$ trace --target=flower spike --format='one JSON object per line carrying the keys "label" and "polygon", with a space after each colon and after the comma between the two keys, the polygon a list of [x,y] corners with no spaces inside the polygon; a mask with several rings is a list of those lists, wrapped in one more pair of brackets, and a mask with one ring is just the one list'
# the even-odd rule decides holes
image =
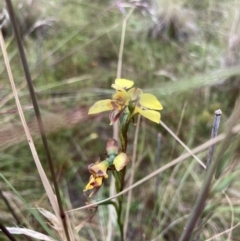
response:
{"label": "flower spike", "polygon": [[[149,93],[144,93],[141,88],[133,87],[134,83],[132,80],[122,79],[116,79],[114,84],[112,84],[112,88],[116,90],[115,94],[113,95],[112,99],[98,100],[89,110],[89,114],[95,114],[106,111],[110,111],[109,117],[110,121],[110,125],[117,121],[122,115],[124,115],[121,121],[121,142],[122,150],[126,152],[127,144],[127,133],[130,122],[131,123],[135,116],[139,114],[152,121],[156,123],[160,123],[161,116],[159,111],[163,109],[162,105],[155,96]],[[85,187],[84,192],[90,191],[89,197],[96,193],[96,192],[100,187],[105,179],[108,178],[107,171],[121,171],[126,166],[130,159],[125,152],[119,153],[119,150],[117,141],[113,139],[109,139],[106,145],[107,158],[103,161],[100,161],[100,159],[96,162],[89,165],[88,169],[91,174],[89,182]]]}

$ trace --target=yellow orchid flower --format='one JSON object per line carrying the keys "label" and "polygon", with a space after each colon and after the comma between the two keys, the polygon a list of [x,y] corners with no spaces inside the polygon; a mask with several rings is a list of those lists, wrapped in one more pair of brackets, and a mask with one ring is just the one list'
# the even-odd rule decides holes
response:
{"label": "yellow orchid flower", "polygon": [[88,183],[83,191],[85,192],[89,192],[90,193],[86,196],[90,197],[97,192],[97,191],[101,186],[103,182],[103,177],[94,177],[94,175],[91,175],[89,179],[89,183]]}
{"label": "yellow orchid flower", "polygon": [[92,164],[91,163],[88,167],[90,173],[95,177],[101,177],[108,178],[107,171],[107,170],[109,166],[109,162],[106,160],[101,162],[99,161],[95,162],[97,163]]}
{"label": "yellow orchid flower", "polygon": [[158,111],[163,109],[162,105],[154,95],[147,93],[143,93],[143,91],[141,89],[137,88],[133,88],[128,91],[128,92],[131,98],[131,101],[135,102],[135,108],[133,114],[134,115],[139,113],[139,114],[152,121],[158,123],[160,123],[160,118],[161,116],[159,112]]}
{"label": "yellow orchid flower", "polygon": [[121,110],[124,106],[128,106],[129,105],[130,97],[129,93],[125,91],[118,91],[113,95],[113,99],[117,104],[117,105],[121,107]]}
{"label": "yellow orchid flower", "polygon": [[108,178],[107,171],[109,164],[107,160],[100,162],[100,158],[96,163],[92,164],[90,164],[88,168],[90,173],[92,174],[90,177],[89,182],[86,186],[84,190],[84,192],[91,192],[86,196],[90,197],[98,191],[98,190],[101,186],[104,178]]}
{"label": "yellow orchid flower", "polygon": [[147,93],[143,93],[142,89],[136,88],[131,88],[134,84],[133,80],[121,79],[116,79],[114,84],[112,84],[112,88],[116,89],[116,93],[113,95],[113,99],[101,100],[96,102],[89,110],[89,114],[94,114],[106,111],[111,111],[109,115],[110,124],[113,124],[120,116],[124,112],[126,108],[130,103],[134,103],[134,110],[131,116],[139,114],[152,121],[156,123],[160,123],[161,116],[158,110],[162,110],[163,108],[161,104],[154,95]]}
{"label": "yellow orchid flower", "polygon": [[130,97],[128,93],[125,89],[127,89],[133,86],[134,82],[129,80],[123,79],[116,79],[115,82],[115,84],[112,84],[112,87],[118,91],[113,95],[113,99],[109,99],[97,101],[89,110],[88,114],[94,114],[106,111],[112,110],[116,110],[120,111],[121,110],[126,106],[128,106],[130,99]]}
{"label": "yellow orchid flower", "polygon": [[88,169],[91,174],[89,181],[84,190],[84,192],[88,192],[85,194],[89,197],[90,197],[98,191],[102,184],[104,179],[108,178],[107,170],[112,170],[121,171],[127,164],[130,160],[126,153],[120,152],[122,153],[119,153],[118,142],[114,139],[109,139],[106,144],[106,148],[107,156],[108,156],[105,160],[101,161],[100,162],[100,157],[95,163],[89,164]]}
{"label": "yellow orchid flower", "polygon": [[132,87],[134,83],[133,81],[124,79],[116,79],[114,84],[112,84],[112,87],[118,91],[113,95],[113,99],[109,99],[97,101],[89,110],[88,114],[95,114],[106,111],[111,111],[109,117],[111,124],[114,123],[129,104],[130,99],[130,95],[129,94],[126,90]]}

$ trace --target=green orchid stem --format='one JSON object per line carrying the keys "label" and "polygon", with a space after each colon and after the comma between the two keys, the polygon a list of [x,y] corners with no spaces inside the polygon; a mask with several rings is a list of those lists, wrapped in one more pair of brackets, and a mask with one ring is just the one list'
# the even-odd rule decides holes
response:
{"label": "green orchid stem", "polygon": [[[131,117],[131,113],[129,113],[123,117],[121,124],[120,138],[121,144],[121,151],[125,153],[126,153],[127,147],[127,134],[130,122]],[[117,211],[118,218],[117,220],[120,231],[121,237],[121,241],[124,241],[124,227],[122,218],[123,200],[123,196],[119,196],[118,199],[118,213]],[[126,167],[124,167],[119,173],[119,175],[118,180],[120,185],[119,185],[117,189],[116,189],[118,193],[122,191],[124,187],[125,182],[124,181],[126,171]]]}
{"label": "green orchid stem", "polygon": [[[123,232],[124,228],[123,223],[121,218],[122,208],[122,196],[118,197],[118,206],[117,210],[115,207],[117,215],[118,216],[117,221],[119,228],[121,236],[121,241],[125,240],[124,239],[124,234]],[[121,190],[122,186],[120,180],[120,173],[119,173],[115,171],[111,172],[113,173],[115,180],[115,185],[117,193],[119,193]]]}
{"label": "green orchid stem", "polygon": [[114,201],[110,201],[112,200],[108,201],[98,204],[100,205],[98,206],[103,205],[113,205],[117,213],[118,213],[118,208],[119,210],[117,203]]}
{"label": "green orchid stem", "polygon": [[126,153],[127,147],[127,134],[130,122],[131,117],[131,113],[130,112],[124,116],[123,117],[121,124],[120,138],[121,144],[121,151],[125,153]]}
{"label": "green orchid stem", "polygon": [[121,241],[124,241],[124,228],[123,221],[121,217],[122,211],[122,199],[121,202],[119,200],[119,206],[117,214],[118,216],[117,220],[120,231],[121,239]]}
{"label": "green orchid stem", "polygon": [[120,191],[120,177],[118,172],[115,171],[111,172],[113,173],[115,180],[115,187],[118,194]]}
{"label": "green orchid stem", "polygon": [[119,207],[117,203],[113,201],[107,201],[98,205],[113,205],[116,211],[116,212],[118,215],[117,221],[120,229],[121,235],[121,240],[123,241],[124,235],[123,230],[123,226],[120,216],[121,218],[121,214],[119,217],[119,213],[121,213],[121,210],[120,212]]}

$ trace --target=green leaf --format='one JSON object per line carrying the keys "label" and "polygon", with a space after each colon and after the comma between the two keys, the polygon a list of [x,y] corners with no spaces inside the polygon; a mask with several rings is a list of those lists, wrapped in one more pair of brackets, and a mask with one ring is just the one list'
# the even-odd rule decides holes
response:
{"label": "green leaf", "polygon": [[235,178],[239,177],[239,172],[235,172],[235,173],[230,174],[222,179],[222,180],[216,183],[213,187],[210,193],[213,195],[215,195],[217,193],[222,191],[232,184],[232,183],[235,179]]}

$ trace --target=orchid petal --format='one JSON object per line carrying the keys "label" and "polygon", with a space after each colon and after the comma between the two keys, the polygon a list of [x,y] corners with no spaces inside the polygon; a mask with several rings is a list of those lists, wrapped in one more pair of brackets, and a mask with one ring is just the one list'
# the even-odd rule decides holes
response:
{"label": "orchid petal", "polygon": [[113,99],[121,106],[125,106],[129,104],[130,96],[128,93],[129,92],[123,91],[125,92],[117,91],[115,95],[114,93]]}
{"label": "orchid petal", "polygon": [[106,99],[108,100],[101,100],[96,102],[89,110],[88,114],[94,114],[106,111],[108,111],[114,109],[110,106],[112,106],[111,104],[112,100],[110,99]]}
{"label": "orchid petal", "polygon": [[164,109],[163,108],[161,104],[155,96],[151,94],[145,93],[143,93],[140,97],[139,103],[144,107],[151,109],[158,110]]}
{"label": "orchid petal", "polygon": [[89,179],[89,182],[86,186],[84,190],[84,192],[88,190],[90,190],[94,188],[99,187],[101,186],[103,181],[103,177],[94,177],[92,174]]}
{"label": "orchid petal", "polygon": [[86,186],[84,190],[83,190],[89,198],[96,193],[101,186],[103,182],[103,177],[95,177],[92,175],[91,174],[89,181],[89,182]]}
{"label": "orchid petal", "polygon": [[128,92],[128,93],[130,96],[132,101],[137,100],[143,93],[143,91],[139,88],[134,87],[136,88],[131,88]]}
{"label": "orchid petal", "polygon": [[131,88],[134,84],[134,82],[132,80],[122,79],[119,78],[115,80],[115,84],[111,84],[113,85],[111,87],[117,90],[122,90],[123,92],[123,90]]}
{"label": "orchid petal", "polygon": [[130,160],[128,156],[124,153],[119,153],[121,154],[117,155],[113,162],[114,165],[117,171],[119,171],[123,169],[127,164]]}
{"label": "orchid petal", "polygon": [[131,80],[118,78],[115,80],[115,84],[121,87],[126,89],[131,88],[134,84],[135,83]]}
{"label": "orchid petal", "polygon": [[100,162],[93,163],[95,164],[90,164],[88,168],[90,173],[94,175],[94,177],[101,177],[108,178],[107,171],[107,170],[109,166],[109,164],[107,160]]}
{"label": "orchid petal", "polygon": [[159,124],[160,122],[160,118],[161,116],[159,112],[152,110],[144,110],[138,107],[136,107],[134,113],[138,113],[145,117],[146,118],[154,122]]}
{"label": "orchid petal", "polygon": [[111,87],[118,91],[125,91],[124,88],[122,88],[119,86],[115,84],[112,84]]}

